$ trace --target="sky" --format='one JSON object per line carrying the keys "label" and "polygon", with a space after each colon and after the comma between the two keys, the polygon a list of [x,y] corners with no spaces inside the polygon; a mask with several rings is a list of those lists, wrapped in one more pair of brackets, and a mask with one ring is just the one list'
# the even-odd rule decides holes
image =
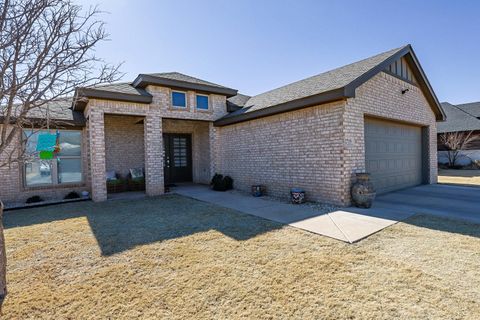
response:
{"label": "sky", "polygon": [[77,0],[76,2],[86,7],[97,4],[105,13],[100,16],[106,23],[110,39],[97,47],[96,54],[110,63],[123,63],[121,71],[125,73],[123,81],[131,81],[140,73],[148,73],[176,71],[233,88],[246,95],[255,95],[304,78],[345,65],[406,44],[412,45],[428,78],[440,101],[448,101],[452,103],[466,103],[480,100],[480,1],[472,0],[375,1],[371,0],[352,1],[268,0],[247,0],[241,1],[223,0]]}

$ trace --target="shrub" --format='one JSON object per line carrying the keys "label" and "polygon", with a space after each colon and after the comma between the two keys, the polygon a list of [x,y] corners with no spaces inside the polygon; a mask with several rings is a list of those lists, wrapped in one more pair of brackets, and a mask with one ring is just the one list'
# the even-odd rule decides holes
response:
{"label": "shrub", "polygon": [[224,191],[228,190],[233,189],[233,180],[232,178],[228,176],[224,176],[220,174],[215,174],[213,178],[212,177],[211,185],[214,191]]}
{"label": "shrub", "polygon": [[126,183],[127,181],[123,179],[116,179],[112,180],[108,180],[107,183],[107,193],[113,193],[124,192],[126,189]]}
{"label": "shrub", "polygon": [[111,185],[113,186],[117,185],[121,185],[125,183],[125,180],[123,179],[115,179],[113,180],[109,180],[107,181],[107,185]]}
{"label": "shrub", "polygon": [[233,188],[233,179],[229,176],[225,176],[224,179],[227,191],[228,190],[234,189]]}
{"label": "shrub", "polygon": [[80,198],[80,196],[77,192],[73,191],[69,193],[63,198],[66,199],[75,199]]}
{"label": "shrub", "polygon": [[27,204],[34,203],[36,203],[44,201],[40,196],[36,195],[35,196],[29,197],[26,201]]}

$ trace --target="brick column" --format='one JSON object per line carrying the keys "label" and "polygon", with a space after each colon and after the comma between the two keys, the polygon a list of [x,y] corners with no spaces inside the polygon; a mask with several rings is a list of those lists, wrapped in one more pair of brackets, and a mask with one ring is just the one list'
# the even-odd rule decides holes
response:
{"label": "brick column", "polygon": [[92,200],[96,202],[104,201],[107,199],[106,176],[105,144],[104,121],[104,113],[100,111],[91,111],[89,115],[89,134],[90,156]]}
{"label": "brick column", "polygon": [[210,167],[210,179],[214,176],[218,167],[217,161],[218,161],[217,153],[218,151],[218,133],[217,128],[212,124],[214,123],[209,123],[209,137]]}
{"label": "brick column", "polygon": [[164,154],[162,130],[162,118],[156,114],[150,114],[145,117],[144,126],[145,138],[145,174],[146,194],[149,196],[159,195],[164,193],[164,175],[163,168]]}

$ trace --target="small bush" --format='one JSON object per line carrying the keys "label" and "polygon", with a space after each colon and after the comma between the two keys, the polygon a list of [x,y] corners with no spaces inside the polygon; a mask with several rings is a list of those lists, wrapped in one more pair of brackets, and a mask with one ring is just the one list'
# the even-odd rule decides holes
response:
{"label": "small bush", "polygon": [[69,193],[63,198],[66,199],[76,199],[80,198],[80,196],[77,192],[73,191]]}
{"label": "small bush", "polygon": [[213,178],[212,177],[211,185],[214,191],[226,191],[232,189],[233,189],[233,180],[232,178],[228,176],[224,176],[220,174],[215,174]]}
{"label": "small bush", "polygon": [[225,176],[224,179],[227,191],[228,190],[234,189],[233,188],[233,179],[229,176]]}
{"label": "small bush", "polygon": [[116,179],[112,180],[108,180],[107,182],[107,185],[115,186],[125,184],[125,180],[123,179]]}
{"label": "small bush", "polygon": [[36,195],[35,196],[29,197],[26,201],[27,204],[36,203],[44,201],[40,196]]}

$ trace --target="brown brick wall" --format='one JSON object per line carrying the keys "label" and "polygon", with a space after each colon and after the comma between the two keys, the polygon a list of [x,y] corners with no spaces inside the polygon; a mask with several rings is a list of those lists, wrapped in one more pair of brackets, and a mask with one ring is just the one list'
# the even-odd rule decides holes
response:
{"label": "brown brick wall", "polygon": [[249,121],[218,128],[219,154],[216,170],[220,173],[232,176],[235,188],[248,191],[253,184],[263,184],[267,186],[267,192],[272,195],[280,197],[288,197],[290,188],[295,187],[300,187],[305,189],[308,200],[341,203],[342,196],[343,131],[342,126],[344,106],[345,102],[341,101]]}
{"label": "brown brick wall", "polygon": [[106,171],[113,170],[122,177],[125,178],[129,173],[129,169],[136,168],[140,168],[144,169],[145,157],[144,130],[143,117],[128,116],[122,115],[105,115],[105,140],[106,162]]}

